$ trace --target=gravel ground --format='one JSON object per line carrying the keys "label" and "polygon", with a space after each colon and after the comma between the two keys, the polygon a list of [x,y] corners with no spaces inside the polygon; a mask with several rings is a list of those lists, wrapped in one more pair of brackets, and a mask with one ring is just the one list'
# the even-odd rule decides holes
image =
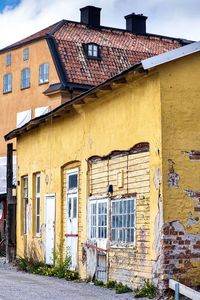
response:
{"label": "gravel ground", "polygon": [[12,299],[19,300],[38,300],[36,299],[63,300],[112,300],[116,299],[121,300],[134,300],[132,293],[129,293],[118,295],[113,291],[95,286],[93,284],[79,283],[70,282],[63,279],[60,279],[49,277],[30,274],[18,271],[14,268],[4,263],[0,259],[0,300],[8,300]]}

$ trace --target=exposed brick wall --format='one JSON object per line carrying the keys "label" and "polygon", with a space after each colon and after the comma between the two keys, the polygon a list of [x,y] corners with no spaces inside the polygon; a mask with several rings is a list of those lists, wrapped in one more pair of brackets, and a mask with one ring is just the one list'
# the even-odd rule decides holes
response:
{"label": "exposed brick wall", "polygon": [[163,228],[163,238],[161,242],[162,244],[162,249],[163,253],[162,258],[162,264],[165,282],[167,285],[167,279],[172,278],[176,279],[182,283],[191,286],[195,285],[195,278],[191,276],[192,277],[187,276],[187,273],[193,273],[191,271],[196,268],[194,263],[200,260],[200,234],[194,234],[186,233],[184,226],[178,221],[173,221],[175,222],[170,222],[165,224]]}

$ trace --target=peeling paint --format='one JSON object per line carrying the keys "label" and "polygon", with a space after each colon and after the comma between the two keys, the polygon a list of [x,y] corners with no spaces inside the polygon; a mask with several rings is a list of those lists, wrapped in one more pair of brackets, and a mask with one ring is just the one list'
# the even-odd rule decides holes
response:
{"label": "peeling paint", "polygon": [[168,187],[172,187],[176,188],[180,187],[178,185],[180,178],[178,174],[176,172],[175,174],[174,168],[174,164],[175,164],[173,160],[169,159],[168,158],[169,166],[168,181]]}
{"label": "peeling paint", "polygon": [[188,156],[190,160],[195,161],[200,161],[200,151],[198,150],[192,150],[190,151],[183,151],[182,153]]}
{"label": "peeling paint", "polygon": [[200,213],[200,193],[199,189],[198,191],[188,190],[190,189],[185,189],[184,191],[188,197],[190,197],[193,201],[197,201],[197,205],[194,208],[194,212],[196,213]]}
{"label": "peeling paint", "polygon": [[160,186],[161,182],[161,173],[160,168],[155,168],[153,181],[154,181],[155,188],[158,190]]}
{"label": "peeling paint", "polygon": [[199,223],[199,217],[193,217],[192,212],[190,212],[188,218],[186,222],[187,226],[188,224],[190,228],[191,227],[196,224]]}

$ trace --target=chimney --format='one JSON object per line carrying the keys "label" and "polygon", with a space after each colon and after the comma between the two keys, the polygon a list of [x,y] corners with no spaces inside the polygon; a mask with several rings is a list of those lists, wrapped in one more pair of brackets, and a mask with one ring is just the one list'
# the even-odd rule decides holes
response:
{"label": "chimney", "polygon": [[100,16],[101,8],[96,7],[92,6],[87,6],[80,9],[81,13],[81,23],[82,23],[89,26],[94,27],[100,27]]}
{"label": "chimney", "polygon": [[147,17],[142,14],[137,14],[133,13],[124,17],[126,20],[126,30],[136,34],[142,34],[142,35],[146,34],[146,21]]}

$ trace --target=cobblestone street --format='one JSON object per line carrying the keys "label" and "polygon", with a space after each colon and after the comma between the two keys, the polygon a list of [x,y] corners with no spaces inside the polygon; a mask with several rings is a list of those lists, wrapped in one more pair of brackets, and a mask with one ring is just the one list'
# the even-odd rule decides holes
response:
{"label": "cobblestone street", "polygon": [[112,300],[116,299],[123,300],[134,300],[132,293],[118,295],[113,291],[95,286],[93,284],[79,283],[69,282],[65,280],[55,278],[36,275],[20,272],[6,265],[0,264],[0,300],[9,300],[13,299],[18,300],[31,300],[44,299],[63,300],[61,299],[70,300]]}

